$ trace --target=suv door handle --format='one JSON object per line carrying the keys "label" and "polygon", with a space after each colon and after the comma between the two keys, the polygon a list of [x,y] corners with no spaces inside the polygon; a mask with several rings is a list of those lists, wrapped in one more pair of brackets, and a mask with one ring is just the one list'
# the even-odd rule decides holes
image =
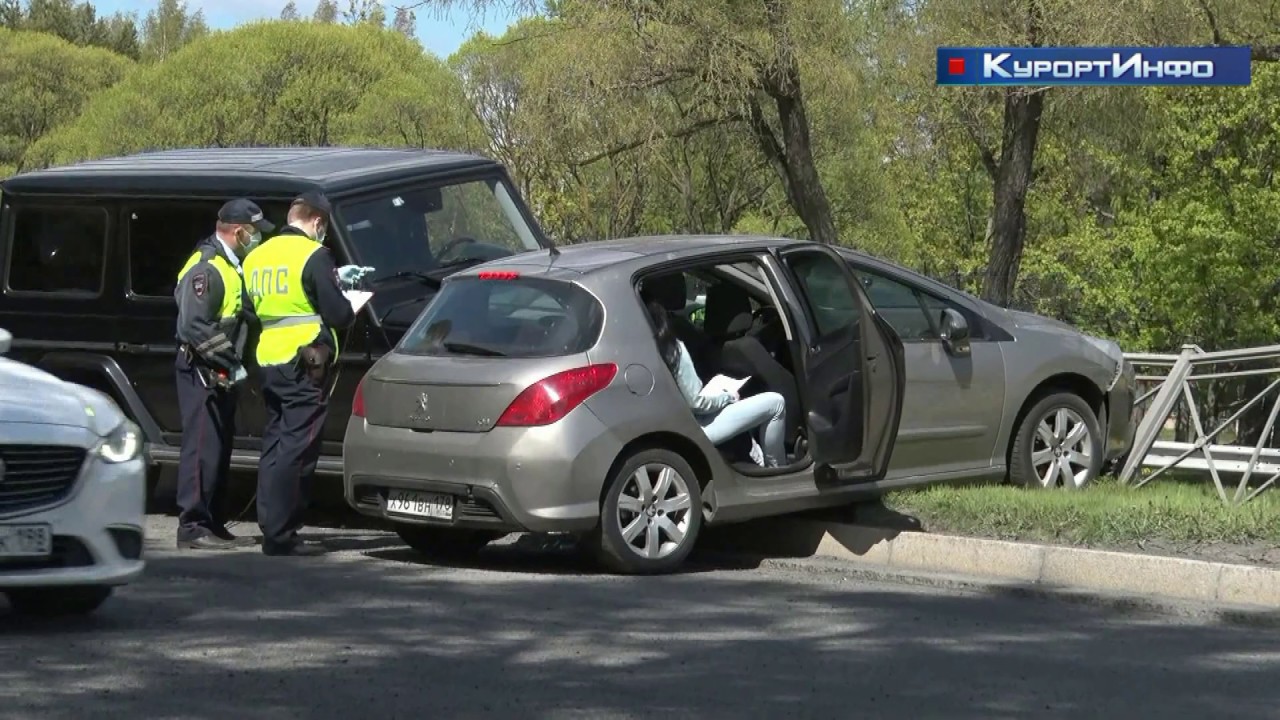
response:
{"label": "suv door handle", "polygon": [[142,354],[147,352],[150,347],[144,344],[138,344],[126,342],[117,342],[116,349],[119,351],[132,354]]}

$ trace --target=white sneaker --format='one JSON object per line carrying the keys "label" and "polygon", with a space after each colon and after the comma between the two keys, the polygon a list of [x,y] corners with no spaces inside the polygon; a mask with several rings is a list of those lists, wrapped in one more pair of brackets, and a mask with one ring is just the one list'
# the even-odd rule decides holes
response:
{"label": "white sneaker", "polygon": [[762,449],[754,437],[751,437],[751,444],[750,457],[756,464],[762,467],[765,465],[763,451]]}

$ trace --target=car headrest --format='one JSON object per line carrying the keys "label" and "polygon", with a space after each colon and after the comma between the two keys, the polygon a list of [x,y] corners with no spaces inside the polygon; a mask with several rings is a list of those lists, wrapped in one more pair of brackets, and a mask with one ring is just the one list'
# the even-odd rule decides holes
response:
{"label": "car headrest", "polygon": [[641,289],[642,298],[647,302],[654,301],[669,311],[674,312],[683,310],[687,303],[687,289],[683,273],[676,272],[669,274],[650,277],[643,281]]}
{"label": "car headrest", "polygon": [[[712,337],[722,339],[743,334],[750,329],[752,308],[749,296],[741,289],[731,284],[722,282],[711,286],[707,291],[704,327],[705,332]],[[745,326],[740,318],[746,315]]]}

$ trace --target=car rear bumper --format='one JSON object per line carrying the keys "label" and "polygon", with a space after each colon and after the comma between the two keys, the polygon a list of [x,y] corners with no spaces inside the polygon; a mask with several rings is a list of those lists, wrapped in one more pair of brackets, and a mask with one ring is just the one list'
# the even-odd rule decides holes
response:
{"label": "car rear bumper", "polygon": [[47,525],[53,536],[53,554],[43,558],[0,559],[0,589],[94,585],[118,586],[127,584],[138,578],[144,571],[146,468],[141,458],[121,464],[108,464],[92,457],[86,462],[70,500],[52,508],[0,519],[0,525]]}
{"label": "car rear bumper", "polygon": [[[344,492],[347,503],[360,513],[403,523],[437,524],[505,532],[571,532],[589,530],[597,524],[602,486],[621,445],[588,408],[580,407],[556,424],[535,428],[496,428],[486,433],[432,432],[370,425],[362,418],[352,417],[344,440]],[[387,512],[387,495],[392,489],[446,494],[454,497],[453,520],[437,520]]]}

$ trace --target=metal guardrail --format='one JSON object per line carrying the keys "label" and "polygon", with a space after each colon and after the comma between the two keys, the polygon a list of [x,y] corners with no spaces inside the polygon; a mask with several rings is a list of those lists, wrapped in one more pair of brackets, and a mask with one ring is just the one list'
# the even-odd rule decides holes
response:
{"label": "metal guardrail", "polygon": [[[1186,345],[1179,354],[1132,353],[1125,356],[1135,367],[1140,388],[1145,383],[1155,386],[1135,397],[1135,408],[1150,402],[1137,427],[1132,448],[1119,475],[1120,483],[1140,488],[1173,468],[1208,472],[1223,503],[1242,505],[1280,481],[1280,448],[1269,446],[1280,409],[1280,345],[1212,352],[1207,352],[1194,345]],[[1275,399],[1255,444],[1215,443],[1227,430],[1239,437],[1240,420],[1274,393]],[[1266,382],[1259,392],[1222,393],[1224,383],[1234,383],[1236,391],[1251,381]],[[1227,395],[1226,408],[1204,408],[1196,400],[1214,399],[1214,404]],[[1190,439],[1161,439],[1161,433],[1177,432],[1180,427]],[[1222,478],[1223,474],[1239,474],[1231,493]],[[1169,368],[1162,376],[1141,372],[1145,368]],[[1138,478],[1138,470],[1145,467],[1156,471]],[[1205,428],[1205,417],[1217,423],[1207,432]],[[1229,412],[1220,422],[1217,417]]]}

